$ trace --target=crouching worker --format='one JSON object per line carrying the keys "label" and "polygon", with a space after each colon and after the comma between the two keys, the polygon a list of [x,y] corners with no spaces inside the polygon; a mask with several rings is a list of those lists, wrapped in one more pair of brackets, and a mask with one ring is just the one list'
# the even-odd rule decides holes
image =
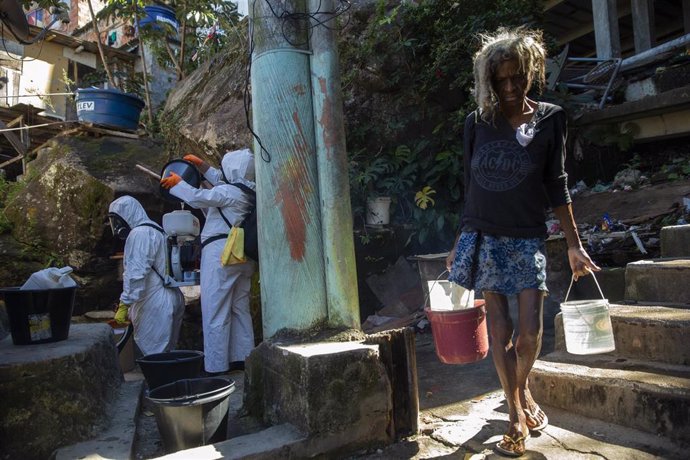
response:
{"label": "crouching worker", "polygon": [[131,196],[122,196],[111,203],[109,207],[109,218],[113,235],[125,241],[124,256],[123,289],[115,318],[116,322],[123,323],[130,319],[134,328],[134,339],[141,352],[145,355],[170,351],[176,347],[184,311],[184,297],[179,288],[165,287],[163,277],[166,272],[166,238],[162,228],[149,219],[142,205]]}
{"label": "crouching worker", "polygon": [[205,223],[201,233],[202,249],[200,272],[200,283],[205,362],[205,371],[211,375],[244,369],[244,360],[254,347],[254,338],[250,308],[250,297],[251,277],[257,265],[248,257],[244,263],[222,264],[221,258],[229,233],[233,226],[239,226],[255,205],[253,196],[249,192],[255,190],[254,156],[249,149],[225,153],[221,163],[221,170],[211,167],[195,155],[186,155],[184,159],[196,165],[207,181],[214,186],[210,189],[196,189],[185,182],[176,173],[161,179],[162,186],[169,189],[170,193],[194,208],[207,210]]}

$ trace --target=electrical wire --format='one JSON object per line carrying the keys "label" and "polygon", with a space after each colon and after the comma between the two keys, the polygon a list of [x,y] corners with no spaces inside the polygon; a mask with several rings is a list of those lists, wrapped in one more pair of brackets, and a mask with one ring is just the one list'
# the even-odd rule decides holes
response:
{"label": "electrical wire", "polygon": [[79,121],[64,121],[47,123],[35,125],[26,126],[13,128],[6,128],[0,129],[0,133],[7,132],[23,130],[27,130],[36,128],[49,126],[61,124],[79,123]]}
{"label": "electrical wire", "polygon": [[[334,11],[321,11],[321,1],[315,12],[297,13],[283,10],[279,15],[268,0],[264,0],[267,4],[274,17],[282,20],[281,29],[282,35],[286,42],[295,47],[300,47],[309,43],[312,34],[312,30],[316,27],[322,26],[332,30],[338,30],[346,27],[350,20],[349,15],[345,24],[339,28],[329,26],[328,23],[343,15],[351,8],[351,4],[349,0],[339,0],[338,5]],[[267,163],[271,161],[271,155],[264,146],[259,136],[253,129],[249,115],[249,110],[251,103],[251,93],[250,89],[251,75],[252,57],[254,49],[254,26],[253,19],[255,15],[256,2],[261,0],[249,0],[252,4],[252,14],[249,18],[249,30],[248,59],[243,98],[246,122],[247,127],[259,145],[261,150],[261,158]],[[298,23],[311,24],[306,29],[307,37],[305,43],[295,43],[290,39],[286,30],[287,23]],[[322,20],[316,15],[326,15],[330,17]]]}
{"label": "electrical wire", "polygon": [[259,136],[253,129],[249,114],[249,108],[251,104],[250,84],[251,80],[251,73],[252,57],[254,46],[254,39],[253,35],[254,31],[254,25],[251,18],[254,17],[255,11],[256,0],[252,1],[252,14],[249,20],[248,27],[249,31],[248,54],[248,59],[245,77],[245,82],[243,94],[243,101],[246,125],[248,129],[259,145],[261,150],[260,155],[263,161],[270,163],[271,161],[271,155],[264,146]]}
{"label": "electrical wire", "polygon": [[14,95],[8,96],[4,97],[11,98],[34,97],[40,97],[61,96],[73,96],[76,94],[73,92],[67,92],[63,93],[56,93],[34,94]]}
{"label": "electrical wire", "polygon": [[[43,47],[45,41],[41,40],[40,42],[41,44],[37,56],[33,58],[29,59],[22,57],[18,59],[13,57],[11,53],[7,50],[6,43],[4,38],[5,34],[5,25],[4,21],[0,21],[0,33],[2,34],[2,38],[0,38],[0,41],[2,41],[3,48],[6,53],[10,59],[21,62],[31,62],[35,61],[39,59],[42,53]],[[17,37],[13,30],[8,26],[8,30],[10,30],[11,34],[16,38],[19,43],[24,44],[33,44],[31,43],[27,43]],[[37,37],[44,35],[48,29],[44,29]]]}

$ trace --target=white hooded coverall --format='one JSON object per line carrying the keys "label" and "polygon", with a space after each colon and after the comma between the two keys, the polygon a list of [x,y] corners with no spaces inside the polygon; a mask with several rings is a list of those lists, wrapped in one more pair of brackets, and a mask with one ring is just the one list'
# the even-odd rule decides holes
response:
{"label": "white hooded coverall", "polygon": [[152,268],[164,277],[166,272],[166,254],[167,248],[165,236],[159,231],[149,226],[141,226],[145,223],[157,225],[149,219],[141,204],[131,196],[123,196],[110,203],[109,212],[117,214],[130,226],[131,230],[125,242],[124,257],[123,290],[119,300],[129,306],[129,315],[134,327],[134,340],[144,355],[170,351],[176,347],[184,311],[184,297],[179,288],[165,287],[161,278]]}
{"label": "white hooded coverall", "polygon": [[[221,256],[226,240],[222,238],[204,245],[202,252],[200,274],[200,283],[205,362],[205,371],[210,372],[223,372],[229,370],[229,362],[244,361],[254,346],[254,339],[249,296],[251,285],[251,277],[255,269],[255,262],[249,260],[245,263],[226,266],[221,265]],[[219,207],[227,220],[234,226],[241,223],[254,205],[253,198],[239,188],[225,183],[223,172],[229,183],[241,183],[254,190],[254,157],[250,150],[245,149],[226,153],[221,162],[222,172],[211,166],[203,176],[213,185],[213,189],[197,189],[182,181],[170,189],[171,194],[181,199],[193,208],[207,209],[206,220],[201,233],[202,243],[218,235],[228,236],[230,228],[220,214]]]}

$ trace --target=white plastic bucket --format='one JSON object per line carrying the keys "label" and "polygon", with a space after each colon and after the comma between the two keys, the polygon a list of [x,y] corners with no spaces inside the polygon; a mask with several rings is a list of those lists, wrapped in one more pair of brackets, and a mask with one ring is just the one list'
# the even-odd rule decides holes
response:
{"label": "white plastic bucket", "polygon": [[[609,311],[609,303],[605,298],[595,278],[594,279],[596,284],[603,299],[575,301],[567,301],[570,290],[566,293],[566,299],[561,305],[564,332],[567,352],[572,354],[585,355],[611,352],[615,350],[615,345],[612,326]],[[572,288],[572,279],[570,286]]]}
{"label": "white plastic bucket", "polygon": [[470,308],[474,308],[474,290],[468,290],[457,284],[446,280],[427,281],[429,296],[429,308],[433,311],[450,311]]}
{"label": "white plastic bucket", "polygon": [[390,211],[391,197],[378,197],[367,200],[366,224],[371,225],[388,225],[390,221]]}

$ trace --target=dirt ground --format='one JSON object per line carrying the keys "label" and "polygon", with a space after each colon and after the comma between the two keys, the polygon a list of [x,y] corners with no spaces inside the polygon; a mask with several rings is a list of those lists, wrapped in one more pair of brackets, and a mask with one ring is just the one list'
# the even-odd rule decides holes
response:
{"label": "dirt ground", "polygon": [[599,222],[604,214],[608,213],[611,218],[629,225],[642,224],[672,213],[682,207],[683,197],[687,195],[690,197],[690,180],[680,180],[649,186],[635,190],[627,191],[609,191],[598,193],[586,192],[573,197],[573,206],[576,222],[581,225],[586,224],[594,225]]}

